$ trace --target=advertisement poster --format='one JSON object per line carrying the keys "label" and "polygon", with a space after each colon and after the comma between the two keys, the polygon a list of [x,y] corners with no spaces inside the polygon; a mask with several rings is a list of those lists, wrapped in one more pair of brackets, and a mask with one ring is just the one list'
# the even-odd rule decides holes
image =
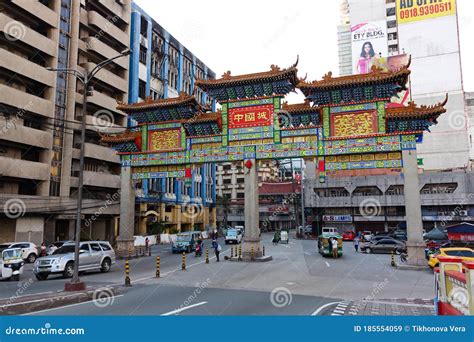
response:
{"label": "advertisement poster", "polygon": [[456,14],[456,0],[396,0],[396,11],[398,24],[402,24],[445,16]]}
{"label": "advertisement poster", "polygon": [[351,27],[351,31],[353,71],[354,74],[362,74],[369,73],[373,65],[384,68],[386,68],[386,58],[388,54],[388,49],[387,26],[386,21],[378,21],[372,22],[362,23]]}

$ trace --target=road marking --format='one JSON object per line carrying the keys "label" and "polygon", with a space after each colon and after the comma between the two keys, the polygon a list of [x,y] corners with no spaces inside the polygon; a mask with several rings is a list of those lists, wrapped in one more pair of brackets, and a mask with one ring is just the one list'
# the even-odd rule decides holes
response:
{"label": "road marking", "polygon": [[310,315],[312,316],[316,316],[323,310],[328,307],[334,305],[342,303],[340,302],[330,302],[332,303],[328,303],[320,307],[315,311]]}
{"label": "road marking", "polygon": [[304,252],[304,254],[312,256],[311,255],[313,254],[306,252]]}
{"label": "road marking", "polygon": [[328,268],[329,266],[330,268],[330,265],[326,260],[325,262]]}
{"label": "road marking", "polygon": [[188,306],[175,310],[171,311],[167,313],[161,314],[161,316],[167,316],[176,314],[189,309],[206,304],[208,303],[206,302],[202,302],[198,303]]}
{"label": "road marking", "polygon": [[[58,307],[54,308],[37,311],[32,312],[20,315],[22,316],[26,316],[41,313],[57,310],[81,305],[93,302],[100,302],[100,300],[93,299],[95,300],[91,300],[79,303],[72,304]],[[116,298],[124,296],[123,294],[119,295],[116,295],[112,298]]]}
{"label": "road marking", "polygon": [[413,304],[407,303],[402,303],[383,301],[370,301],[367,303],[382,304],[390,304],[395,306],[412,307],[431,308],[435,307],[434,306],[434,305],[419,304],[411,303]]}

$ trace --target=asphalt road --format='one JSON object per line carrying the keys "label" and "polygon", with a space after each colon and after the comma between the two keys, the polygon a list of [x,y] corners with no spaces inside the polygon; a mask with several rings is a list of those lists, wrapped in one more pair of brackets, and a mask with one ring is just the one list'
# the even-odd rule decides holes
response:
{"label": "asphalt road", "polygon": [[[186,271],[181,271],[181,254],[172,254],[169,246],[154,246],[151,257],[132,260],[130,264],[132,287],[122,289],[122,293],[114,298],[107,297],[107,290],[103,291],[104,299],[37,313],[47,315],[154,315],[171,314],[194,315],[301,315],[322,314],[326,315],[365,314],[432,314],[432,305],[429,301],[433,296],[434,289],[432,271],[402,271],[390,267],[390,255],[370,255],[355,252],[352,243],[344,243],[344,257],[336,259],[324,258],[316,251],[316,241],[291,239],[289,244],[271,245],[272,234],[263,234],[262,239],[268,255],[272,255],[273,261],[264,263],[253,263],[221,261],[217,263],[212,253],[210,264],[205,264],[204,256],[195,259],[194,254],[188,255]],[[81,277],[89,286],[100,287],[124,284],[124,261],[118,261],[109,274],[91,273]],[[61,290],[67,280],[55,277],[39,283],[27,269],[23,277],[23,281],[33,278],[24,294],[42,293]],[[21,283],[0,282],[1,298],[13,296]],[[155,279],[155,257],[158,253],[161,257],[161,278]],[[230,247],[222,243],[224,256],[230,254]],[[412,298],[412,302],[398,302],[404,298]]]}

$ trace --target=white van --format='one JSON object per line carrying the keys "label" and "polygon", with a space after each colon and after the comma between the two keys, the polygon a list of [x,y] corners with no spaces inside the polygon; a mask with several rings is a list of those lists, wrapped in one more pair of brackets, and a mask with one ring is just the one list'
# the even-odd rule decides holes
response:
{"label": "white van", "polygon": [[324,234],[328,233],[326,234],[337,234],[339,233],[337,228],[331,227],[323,227],[322,229],[322,233]]}

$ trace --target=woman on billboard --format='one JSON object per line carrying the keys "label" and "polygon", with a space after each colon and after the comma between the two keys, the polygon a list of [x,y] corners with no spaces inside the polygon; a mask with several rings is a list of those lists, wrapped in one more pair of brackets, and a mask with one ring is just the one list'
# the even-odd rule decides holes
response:
{"label": "woman on billboard", "polygon": [[360,56],[358,63],[357,68],[359,74],[365,74],[370,72],[372,65],[374,65],[375,59],[376,59],[375,54],[372,43],[368,41],[363,44]]}

